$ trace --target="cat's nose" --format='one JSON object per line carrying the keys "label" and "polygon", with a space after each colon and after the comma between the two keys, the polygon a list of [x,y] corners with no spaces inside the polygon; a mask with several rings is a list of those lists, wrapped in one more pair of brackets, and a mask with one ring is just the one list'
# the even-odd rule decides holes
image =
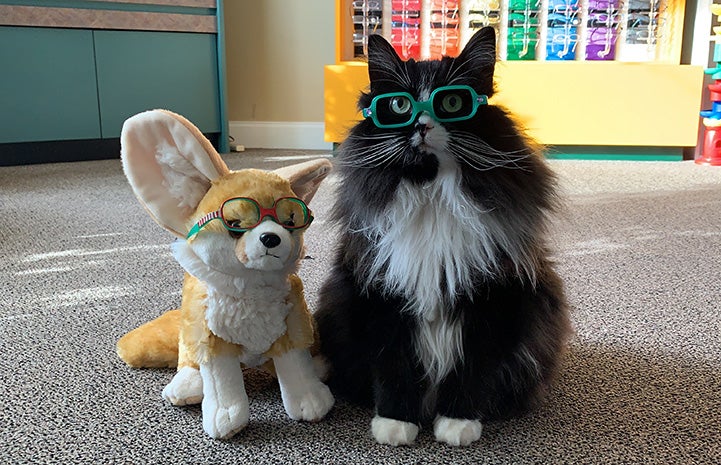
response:
{"label": "cat's nose", "polygon": [[428,129],[430,129],[426,123],[421,123],[420,121],[416,123],[416,130],[421,136],[422,137],[426,137],[426,134],[428,134]]}
{"label": "cat's nose", "polygon": [[270,249],[276,247],[281,243],[281,239],[277,234],[273,233],[263,233],[259,239],[262,244],[266,247]]}

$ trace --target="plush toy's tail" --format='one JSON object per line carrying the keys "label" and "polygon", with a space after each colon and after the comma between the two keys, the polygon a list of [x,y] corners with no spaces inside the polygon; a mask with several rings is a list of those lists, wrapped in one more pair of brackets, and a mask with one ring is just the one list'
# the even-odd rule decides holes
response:
{"label": "plush toy's tail", "polygon": [[157,318],[129,332],[120,339],[117,344],[117,354],[128,365],[135,368],[155,368],[176,367],[178,363],[178,356],[180,321],[180,310],[171,310]]}

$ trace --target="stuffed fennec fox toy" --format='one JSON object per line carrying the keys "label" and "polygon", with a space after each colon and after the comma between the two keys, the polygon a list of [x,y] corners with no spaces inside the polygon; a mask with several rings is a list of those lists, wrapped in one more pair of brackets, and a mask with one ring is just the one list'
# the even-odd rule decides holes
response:
{"label": "stuffed fennec fox toy", "polygon": [[301,280],[295,275],[303,252],[303,232],[313,218],[306,206],[331,168],[329,160],[318,160],[291,166],[272,172],[250,169],[231,172],[209,142],[195,126],[181,116],[160,109],[135,115],[125,122],[121,136],[121,155],[124,171],[136,195],[151,216],[163,227],[180,238],[172,246],[173,255],[187,272],[183,284],[181,310],[169,312],[125,335],[118,343],[118,354],[130,366],[141,367],[178,366],[178,372],[163,391],[163,397],[176,406],[202,402],[203,429],[213,438],[229,438],[248,424],[249,412],[241,365],[254,366],[271,362],[278,378],[285,410],[293,420],[319,421],[334,404],[334,397],[315,373],[309,348],[314,342],[313,321],[305,303]]}

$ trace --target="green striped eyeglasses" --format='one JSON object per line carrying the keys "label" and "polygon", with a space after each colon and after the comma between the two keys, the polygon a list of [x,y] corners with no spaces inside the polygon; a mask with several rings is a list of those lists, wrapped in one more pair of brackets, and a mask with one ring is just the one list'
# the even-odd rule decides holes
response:
{"label": "green striped eyeglasses", "polygon": [[308,207],[301,199],[293,197],[284,197],[276,200],[271,208],[263,208],[255,199],[243,197],[236,197],[225,200],[220,209],[204,215],[190,230],[187,235],[187,239],[192,238],[206,225],[212,220],[220,219],[224,227],[230,231],[243,233],[258,226],[267,216],[287,230],[297,230],[307,227],[314,219]]}
{"label": "green striped eyeglasses", "polygon": [[461,85],[437,87],[430,95],[429,100],[421,102],[414,99],[412,95],[406,92],[398,92],[382,94],[373,98],[369,107],[362,109],[362,113],[365,118],[371,118],[374,124],[380,128],[396,128],[411,125],[415,121],[418,114],[422,112],[428,112],[437,122],[451,122],[467,120],[475,116],[479,106],[488,104],[488,96],[477,94],[475,90],[469,86]]}

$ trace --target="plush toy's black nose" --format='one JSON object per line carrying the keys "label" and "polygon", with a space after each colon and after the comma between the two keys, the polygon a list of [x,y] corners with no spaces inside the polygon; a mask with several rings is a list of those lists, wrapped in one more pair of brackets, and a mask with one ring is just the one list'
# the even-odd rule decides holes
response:
{"label": "plush toy's black nose", "polygon": [[273,233],[264,233],[260,235],[260,240],[263,245],[268,248],[272,248],[276,247],[281,243],[281,239],[277,234]]}

